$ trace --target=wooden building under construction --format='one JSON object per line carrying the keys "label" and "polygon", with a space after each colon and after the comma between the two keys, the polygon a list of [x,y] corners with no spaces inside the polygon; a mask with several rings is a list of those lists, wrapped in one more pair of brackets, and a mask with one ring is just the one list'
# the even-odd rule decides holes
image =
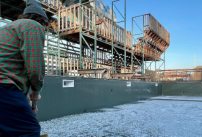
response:
{"label": "wooden building under construction", "polygon": [[[90,0],[92,1],[84,0],[76,1],[71,6],[67,1],[51,0],[39,0],[50,19],[49,29],[46,34],[46,45],[44,55],[45,53],[46,65],[46,75],[56,75],[81,76],[82,74],[93,77],[102,78],[105,71],[109,78],[120,77],[131,77],[139,79],[142,78],[150,78],[144,74],[146,69],[144,62],[153,61],[151,62],[161,61],[161,55],[165,53],[170,44],[170,35],[166,29],[150,14],[142,15],[144,24],[142,30],[143,36],[136,39],[137,43],[134,43],[134,37],[133,30],[126,30],[126,4],[125,6],[124,21],[121,21],[125,24],[123,28],[116,20],[116,16],[113,9],[116,5],[112,2],[112,8],[109,9],[111,14],[106,17],[102,12],[97,5],[97,0]],[[26,0],[20,0],[17,2],[13,0],[1,0],[1,22],[8,23],[6,22],[17,20],[18,15],[22,14],[25,7]],[[138,16],[132,18],[132,20],[137,17]]]}

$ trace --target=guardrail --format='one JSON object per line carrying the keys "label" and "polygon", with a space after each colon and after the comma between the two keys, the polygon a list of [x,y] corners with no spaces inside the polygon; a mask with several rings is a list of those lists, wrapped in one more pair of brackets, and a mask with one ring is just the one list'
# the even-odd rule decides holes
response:
{"label": "guardrail", "polygon": [[[124,36],[125,30],[121,27],[116,24],[114,26],[114,34],[111,33],[113,33],[113,29],[112,20],[106,17],[103,18],[101,22],[100,19],[97,15],[96,17],[96,21],[94,21],[94,17],[95,13],[93,10],[93,9],[83,5],[81,6],[82,10],[82,13],[81,18],[82,16],[81,22],[79,20],[80,15],[79,14],[79,4],[75,4],[68,7],[64,8],[59,11],[60,20],[59,21],[61,26],[60,27],[60,32],[68,31],[78,29],[80,24],[79,23],[81,23],[82,28],[83,29],[94,32],[94,26],[93,22],[96,22],[97,26],[97,32],[100,37],[98,38],[109,40],[107,41],[111,41],[113,37],[115,43],[116,42],[121,45],[124,45]],[[126,47],[133,49],[132,48],[132,36],[131,32],[127,31],[126,34]]]}

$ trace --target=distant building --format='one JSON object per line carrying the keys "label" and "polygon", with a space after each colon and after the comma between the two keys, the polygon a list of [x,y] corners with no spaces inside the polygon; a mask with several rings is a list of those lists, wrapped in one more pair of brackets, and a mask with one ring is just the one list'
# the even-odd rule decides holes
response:
{"label": "distant building", "polygon": [[202,66],[198,66],[194,69],[201,71],[199,72],[194,72],[193,79],[196,80],[202,80]]}

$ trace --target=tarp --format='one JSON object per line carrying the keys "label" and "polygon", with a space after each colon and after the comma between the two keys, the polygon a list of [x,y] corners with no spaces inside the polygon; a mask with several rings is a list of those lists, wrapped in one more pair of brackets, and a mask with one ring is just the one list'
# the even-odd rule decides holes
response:
{"label": "tarp", "polygon": [[[97,0],[96,6],[98,10],[98,12],[101,17],[104,16],[111,19],[112,17],[112,8],[111,8],[103,2],[101,0]],[[116,16],[115,11],[113,15],[114,17],[114,21],[118,20],[116,18]],[[93,2],[89,4],[93,7],[95,7],[95,6],[94,2]]]}

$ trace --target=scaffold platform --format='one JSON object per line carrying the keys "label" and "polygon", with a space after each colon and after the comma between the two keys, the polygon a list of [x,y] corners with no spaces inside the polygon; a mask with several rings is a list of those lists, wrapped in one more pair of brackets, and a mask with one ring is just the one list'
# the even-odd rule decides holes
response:
{"label": "scaffold platform", "polygon": [[[47,43],[45,47],[46,51],[45,53],[47,61],[46,66],[47,74],[51,73],[49,65],[52,64],[52,70],[54,67],[55,74],[64,74],[70,71],[61,64],[70,64],[75,61],[74,66],[71,66],[71,70],[73,69],[78,72],[82,69],[87,70],[88,68],[93,69],[97,69],[97,67],[109,67],[110,69],[111,76],[116,75],[125,75],[126,72],[131,73],[142,74],[142,76],[132,76],[138,79],[145,79],[149,78],[143,74],[146,69],[145,63],[148,62],[165,61],[161,57],[163,53],[165,53],[170,44],[170,35],[164,27],[150,14],[141,15],[144,23],[142,31],[143,36],[136,39],[137,43],[134,43],[134,35],[133,31],[127,31],[126,28],[121,27],[113,17],[115,16],[113,11],[114,3],[112,5],[112,17],[100,16],[98,7],[91,5],[95,4],[96,0],[78,2],[71,5],[65,6],[66,1],[54,0],[38,0],[42,5],[42,6],[50,20],[49,30],[46,34],[46,39]],[[8,20],[13,21],[17,19],[19,15],[21,15],[26,5],[26,0],[0,0],[0,6],[1,10],[0,15],[1,19],[0,21],[6,23]],[[142,67],[141,72],[137,71],[137,66]],[[50,56],[56,56],[55,61],[50,61],[52,57]],[[73,45],[68,44],[69,42],[74,43]],[[71,62],[65,60],[67,59],[72,60]],[[132,18],[133,19],[141,16],[137,16]],[[122,21],[126,23],[126,20]]]}

